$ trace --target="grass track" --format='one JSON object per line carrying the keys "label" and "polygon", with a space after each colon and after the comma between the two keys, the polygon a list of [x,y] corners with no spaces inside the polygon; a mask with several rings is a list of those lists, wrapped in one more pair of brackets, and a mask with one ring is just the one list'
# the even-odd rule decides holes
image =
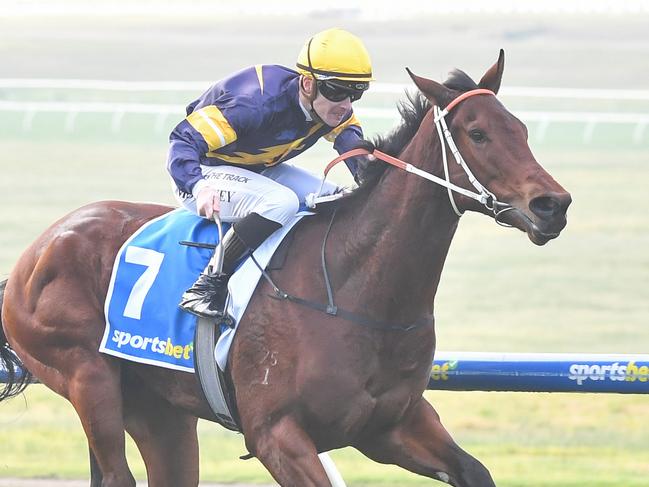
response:
{"label": "grass track", "polygon": [[[645,321],[649,311],[644,282],[649,269],[647,219],[643,206],[644,183],[649,177],[649,160],[643,151],[558,151],[547,149],[539,151],[539,160],[572,192],[575,202],[569,213],[569,227],[561,238],[542,248],[535,247],[518,231],[502,229],[482,216],[465,216],[451,249],[437,300],[437,327],[440,350],[624,352],[646,352],[649,336]],[[649,427],[644,420],[647,398],[629,396],[434,392],[428,396],[459,443],[489,467],[500,486],[597,487],[644,487],[649,474]],[[159,145],[129,145],[77,143],[50,143],[39,146],[16,140],[0,142],[0,153],[4,154],[0,212],[0,272],[7,274],[23,248],[53,220],[87,202],[103,198],[172,202],[163,168],[165,148]],[[87,477],[86,444],[74,412],[66,402],[40,386],[32,386],[26,396],[27,404],[20,397],[0,406],[0,477],[55,476],[65,478]],[[269,477],[256,461],[242,462],[237,457],[245,452],[240,438],[213,425],[201,423],[201,468],[203,481],[269,483]],[[377,465],[350,449],[332,454],[350,486],[375,485],[429,485],[427,481],[394,468]],[[329,156],[322,147],[300,162],[315,169]],[[135,473],[142,479],[145,472],[132,444],[128,445]],[[19,199],[13,189],[22,188]],[[335,175],[340,180],[345,178],[344,172]]]}
{"label": "grass track", "polygon": [[[646,487],[649,476],[649,446],[646,441],[649,431],[645,418],[646,398],[640,396],[545,394],[428,392],[427,397],[434,404],[457,441],[489,467],[499,487]],[[43,386],[37,385],[29,388],[24,400],[19,398],[0,406],[0,477],[87,478],[86,443],[77,418],[69,404]],[[203,482],[244,483],[271,483],[271,479],[256,460],[242,461],[237,457],[245,452],[241,437],[202,421],[199,430],[201,446],[201,478]],[[349,486],[403,486],[431,485],[431,481],[402,471],[394,467],[379,465],[366,459],[352,449],[333,452],[332,456]],[[133,444],[128,441],[129,460],[137,477],[144,479],[144,469]]]}
{"label": "grass track", "polygon": [[[139,19],[113,18],[100,22],[81,18],[1,20],[0,77],[115,79],[213,80],[243,66],[259,62],[291,63],[303,38],[335,22],[363,36],[373,55],[378,80],[406,83],[403,65],[439,80],[455,65],[476,76],[494,61],[499,47],[507,51],[504,85],[645,89],[649,64],[646,17],[529,17],[481,15],[391,22],[388,27],[338,17],[277,23],[269,40],[265,20],[242,24],[222,19]],[[649,272],[649,218],[646,211],[646,183],[649,179],[649,155],[646,149],[648,131],[639,147],[629,146],[628,130],[597,126],[591,144],[582,143],[580,127],[549,126],[545,144],[539,144],[530,125],[531,142],[537,145],[538,158],[574,196],[567,229],[560,239],[538,249],[516,231],[501,229],[483,217],[465,216],[450,253],[436,302],[439,349],[502,351],[648,352],[649,346],[647,276]],[[649,431],[646,396],[434,392],[427,395],[458,442],[487,465],[500,487],[644,487],[649,486]],[[6,275],[24,248],[53,221],[74,208],[101,198],[172,202],[164,169],[166,133],[153,134],[151,120],[124,118],[124,129],[134,135],[111,134],[109,117],[78,118],[80,130],[67,135],[61,116],[35,118],[32,133],[21,130],[22,117],[1,113],[0,124],[0,275]],[[32,386],[25,396],[0,405],[0,476],[87,478],[86,443],[71,406],[41,386]],[[202,479],[211,481],[268,483],[269,477],[256,461],[242,462],[236,458],[244,452],[240,437],[203,422],[200,427]],[[332,454],[350,486],[429,485],[433,482],[367,461],[352,450]],[[647,111],[646,102],[613,106],[580,102],[555,109]],[[320,147],[300,161],[311,168],[321,167],[331,154]],[[138,477],[143,479],[143,467],[129,442],[130,460]],[[543,99],[511,107],[521,109],[546,109]],[[260,37],[249,32],[262,32],[271,55],[259,52]],[[60,94],[46,94],[44,100],[68,99]],[[186,103],[191,98],[184,95],[168,102]],[[368,132],[385,128],[367,124]],[[205,45],[220,47],[206,52]],[[233,54],[224,58],[221,49]]]}

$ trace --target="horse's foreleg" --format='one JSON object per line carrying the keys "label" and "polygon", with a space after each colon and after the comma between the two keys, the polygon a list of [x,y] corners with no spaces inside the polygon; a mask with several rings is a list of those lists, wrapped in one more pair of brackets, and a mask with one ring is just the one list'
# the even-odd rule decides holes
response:
{"label": "horse's foreleg", "polygon": [[246,437],[246,443],[248,448],[264,465],[281,487],[333,487],[319,458],[314,444],[304,431],[292,418],[284,417],[273,425],[260,431],[256,431],[253,438]]}
{"label": "horse's foreleg", "polygon": [[370,438],[355,446],[363,453],[372,459],[381,463],[395,464],[415,473],[436,479],[457,487],[496,487],[488,470],[476,459],[460,448],[453,440],[441,423],[438,414],[428,402],[422,398],[400,424],[380,436]]}
{"label": "horse's foreleg", "polygon": [[196,487],[199,482],[199,453],[197,433],[197,418],[174,408],[163,399],[149,394],[140,387],[130,387],[125,392],[125,414],[126,430],[133,438],[144,460],[149,485],[157,487]]}

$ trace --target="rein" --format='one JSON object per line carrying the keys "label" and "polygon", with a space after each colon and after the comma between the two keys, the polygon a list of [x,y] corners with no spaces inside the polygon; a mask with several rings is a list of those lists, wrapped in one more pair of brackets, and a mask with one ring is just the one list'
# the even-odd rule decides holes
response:
{"label": "rein", "polygon": [[[363,155],[371,155],[389,164],[447,188],[450,203],[457,216],[461,217],[464,213],[458,209],[452,192],[456,192],[479,202],[493,214],[495,222],[503,226],[512,226],[499,220],[501,214],[514,209],[510,204],[498,201],[497,197],[478,181],[471,171],[459,151],[445,120],[446,115],[463,100],[476,95],[496,95],[491,90],[483,89],[475,89],[457,96],[443,111],[437,106],[433,106],[434,121],[440,141],[445,176],[445,180],[406,162],[377,150],[371,152],[362,148],[354,149],[344,153],[333,160],[326,166],[322,183],[318,192],[307,196],[306,202],[309,207],[313,208],[319,203],[335,200],[344,196],[344,193],[336,193],[332,195],[321,196],[324,183],[329,172],[334,166],[348,158]],[[456,185],[451,182],[446,149],[447,144],[457,164],[461,165],[473,187],[479,192],[475,192]]]}

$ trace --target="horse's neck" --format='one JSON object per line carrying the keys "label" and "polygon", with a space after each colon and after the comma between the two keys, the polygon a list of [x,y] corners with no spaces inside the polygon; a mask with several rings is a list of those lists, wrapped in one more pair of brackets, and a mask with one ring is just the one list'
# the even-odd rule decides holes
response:
{"label": "horse's neck", "polygon": [[[343,246],[337,271],[344,276],[342,291],[353,296],[356,304],[378,316],[393,320],[410,320],[432,311],[433,302],[446,256],[457,225],[457,218],[451,210],[445,191],[435,184],[401,170],[390,169],[365,201],[357,210],[346,215],[346,229],[340,240]],[[400,157],[413,165],[438,174],[441,170],[439,141],[431,133],[421,130],[402,153]]]}

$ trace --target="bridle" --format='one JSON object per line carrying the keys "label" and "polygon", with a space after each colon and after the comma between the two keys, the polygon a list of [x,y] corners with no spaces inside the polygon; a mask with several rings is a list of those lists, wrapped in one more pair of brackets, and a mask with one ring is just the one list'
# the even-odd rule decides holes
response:
{"label": "bridle", "polygon": [[[327,175],[334,166],[347,158],[370,154],[387,163],[447,188],[451,206],[459,218],[463,215],[455,203],[453,192],[459,193],[479,202],[493,214],[496,222],[504,226],[512,226],[499,220],[499,216],[506,212],[515,209],[511,205],[498,201],[495,195],[483,186],[475,177],[460,154],[445,121],[446,115],[464,99],[477,95],[496,95],[492,91],[484,89],[475,89],[462,94],[456,98],[443,110],[433,105],[434,120],[440,140],[444,166],[445,180],[415,167],[408,163],[377,150],[372,151],[362,148],[354,149],[339,156],[327,165],[319,191],[306,196],[307,206],[314,208],[317,204],[338,199],[346,195],[342,192],[329,195],[321,196]],[[291,301],[296,304],[372,328],[379,330],[408,332],[432,324],[432,317],[424,317],[407,324],[395,324],[376,320],[363,314],[352,312],[339,308],[335,303],[333,289],[328,272],[325,253],[327,240],[336,215],[337,207],[332,213],[328,228],[325,233],[321,250],[321,261],[324,281],[327,293],[327,305],[295,296],[286,292],[277,286],[269,275],[251,255],[252,259],[274,291],[272,298]],[[466,189],[451,183],[446,152],[446,143],[457,163],[462,167],[471,183],[477,192]]]}
{"label": "bridle", "polygon": [[[314,208],[316,204],[337,199],[344,195],[340,193],[326,196],[321,196],[324,183],[329,172],[336,164],[348,158],[363,155],[371,155],[387,163],[447,188],[450,203],[458,218],[463,215],[456,204],[453,192],[461,194],[479,202],[492,213],[495,221],[500,225],[509,227],[510,225],[499,219],[502,214],[515,209],[512,205],[498,201],[496,196],[477,180],[461,155],[444,118],[461,102],[472,96],[481,95],[496,95],[493,91],[485,89],[475,89],[461,94],[453,100],[442,110],[437,105],[433,106],[434,121],[440,141],[445,179],[436,176],[401,160],[377,150],[371,152],[366,149],[359,148],[344,153],[329,163],[324,171],[324,178],[318,192],[307,196],[307,206]],[[450,174],[446,149],[447,144],[457,164],[461,166],[477,193],[454,184],[450,181]]]}
{"label": "bridle", "polygon": [[[499,220],[499,216],[503,213],[514,209],[511,205],[498,201],[496,196],[480,183],[473,174],[460,153],[447,126],[445,118],[454,107],[464,100],[475,95],[489,95],[496,96],[493,91],[485,89],[475,89],[464,93],[457,97],[442,111],[438,106],[433,106],[434,121],[440,141],[445,175],[445,182],[450,183],[450,177],[445,142],[445,140],[457,164],[461,166],[465,172],[470,182],[479,193],[471,193],[465,195],[477,200],[485,206],[488,210],[492,212],[496,223],[505,226],[512,226]],[[453,209],[456,214],[460,217],[464,214],[458,208],[453,195],[451,187],[447,186],[447,190],[450,202]]]}

